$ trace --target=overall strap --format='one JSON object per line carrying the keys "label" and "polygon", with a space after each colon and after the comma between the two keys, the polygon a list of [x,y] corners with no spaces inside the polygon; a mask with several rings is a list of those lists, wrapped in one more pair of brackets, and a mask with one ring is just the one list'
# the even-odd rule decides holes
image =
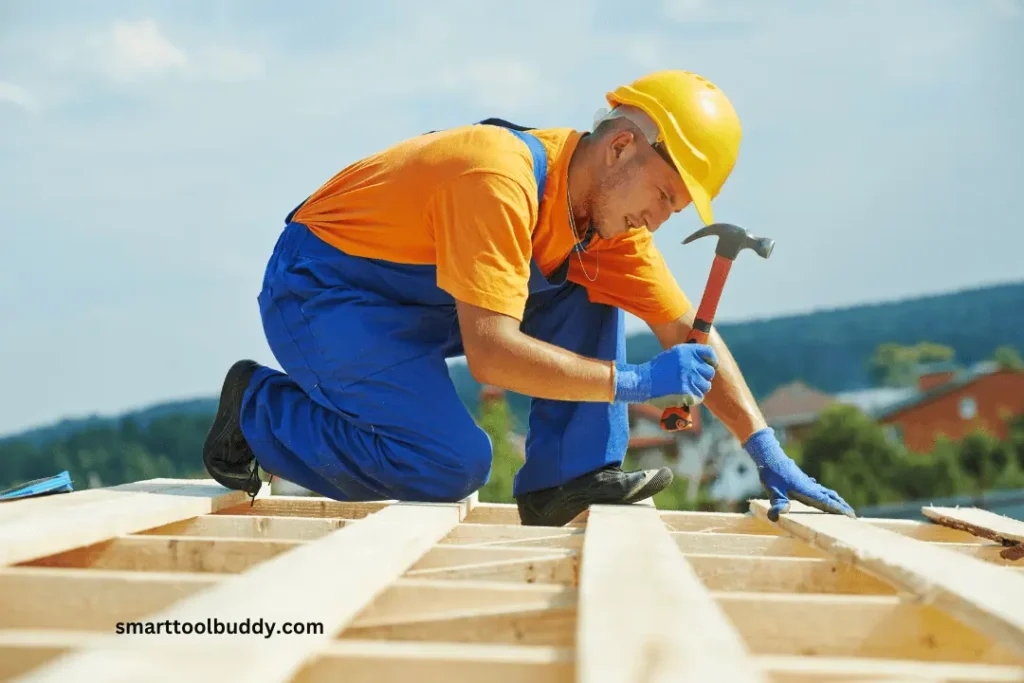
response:
{"label": "overall strap", "polygon": [[529,149],[533,160],[533,170],[538,189],[537,201],[539,206],[542,201],[545,189],[548,163],[546,150],[538,138],[532,134],[524,130],[518,130],[514,128],[509,128],[509,131],[525,143]]}

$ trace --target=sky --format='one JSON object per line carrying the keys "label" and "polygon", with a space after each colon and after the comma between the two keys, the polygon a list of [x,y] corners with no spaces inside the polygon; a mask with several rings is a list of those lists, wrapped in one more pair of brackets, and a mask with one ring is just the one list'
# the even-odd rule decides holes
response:
{"label": "sky", "polygon": [[[732,271],[720,308],[720,322],[847,306],[1024,279],[1024,128],[1024,0],[693,0],[516,2],[382,0],[377,4],[308,0],[299,13],[271,0],[82,1],[3,0],[0,14],[0,435],[75,415],[115,413],[159,401],[217,394],[226,367],[242,356],[277,366],[262,337],[256,300],[264,267],[288,211],[334,173],[363,156],[421,132],[498,116],[531,126],[589,128],[608,91],[651,71],[675,67],[698,72],[724,89],[741,117],[744,135],[737,166],[714,205],[717,218],[777,240],[771,259],[741,258]],[[713,255],[713,240],[680,244],[701,223],[691,207],[661,227],[654,239],[689,298],[698,302]]]}

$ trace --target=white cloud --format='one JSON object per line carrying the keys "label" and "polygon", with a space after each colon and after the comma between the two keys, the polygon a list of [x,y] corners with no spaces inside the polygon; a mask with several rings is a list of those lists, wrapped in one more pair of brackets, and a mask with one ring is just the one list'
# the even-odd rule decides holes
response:
{"label": "white cloud", "polygon": [[99,37],[97,43],[103,54],[103,66],[108,76],[118,81],[135,81],[145,76],[162,74],[173,71],[185,69],[190,64],[186,53],[165,36],[156,22],[152,20],[131,21],[116,21],[110,31]]}
{"label": "white cloud", "polygon": [[5,81],[0,81],[0,103],[10,103],[31,112],[39,111],[40,105],[38,100],[30,91],[23,87],[13,83]]}

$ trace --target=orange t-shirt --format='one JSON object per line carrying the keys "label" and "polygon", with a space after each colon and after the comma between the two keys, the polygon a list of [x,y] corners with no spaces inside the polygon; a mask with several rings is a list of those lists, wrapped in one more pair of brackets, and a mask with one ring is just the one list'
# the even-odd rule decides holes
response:
{"label": "orange t-shirt", "polygon": [[[296,213],[292,220],[307,225],[319,238],[349,254],[400,263],[437,266],[437,285],[456,299],[522,320],[528,293],[531,257],[545,275],[550,275],[571,253],[575,240],[568,218],[566,183],[569,160],[583,133],[567,128],[532,130],[548,153],[548,173],[542,205],[537,206],[537,189],[529,148],[508,130],[493,125],[471,125],[414,137],[348,166],[315,192]],[[584,257],[585,275],[573,253],[568,278],[586,287],[592,301],[615,305],[654,325],[680,317],[691,307],[644,228],[607,240],[596,239]],[[600,269],[594,283],[585,274],[594,277],[599,252]]]}

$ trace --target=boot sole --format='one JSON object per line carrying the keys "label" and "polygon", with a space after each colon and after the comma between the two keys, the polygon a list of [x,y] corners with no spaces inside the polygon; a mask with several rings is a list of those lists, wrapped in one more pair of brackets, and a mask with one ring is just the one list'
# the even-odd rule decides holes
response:
{"label": "boot sole", "polygon": [[221,450],[219,446],[234,430],[239,429],[239,412],[244,393],[248,386],[249,381],[242,381],[247,375],[250,380],[258,366],[253,360],[242,360],[233,364],[226,374],[221,390],[217,412],[204,442],[202,458],[205,468],[214,480],[228,489],[246,491],[249,478],[248,472],[242,477],[222,470],[216,463],[215,455]]}

